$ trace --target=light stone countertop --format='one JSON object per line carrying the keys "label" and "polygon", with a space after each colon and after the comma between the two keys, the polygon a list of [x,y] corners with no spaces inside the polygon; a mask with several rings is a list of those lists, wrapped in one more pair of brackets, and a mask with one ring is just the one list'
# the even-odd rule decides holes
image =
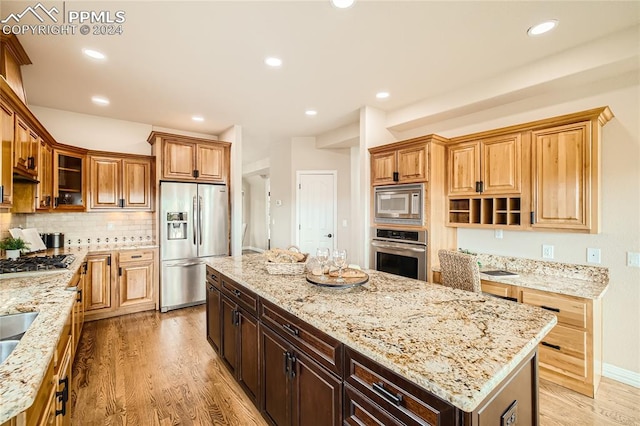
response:
{"label": "light stone countertop", "polygon": [[[481,263],[481,279],[511,285],[565,295],[595,300],[603,297],[608,288],[609,278],[608,269],[604,267],[554,262],[485,254],[479,254],[478,259]],[[500,270],[505,270],[518,274],[518,276],[496,276],[484,274],[483,271]],[[431,268],[435,271],[440,271],[439,264]]]}
{"label": "light stone countertop", "polygon": [[302,275],[270,275],[266,272],[263,255],[255,254],[238,257],[211,258],[207,263],[215,269],[303,320],[466,412],[473,412],[489,394],[537,345],[557,322],[555,315],[536,307],[514,303],[485,295],[472,293],[371,270],[366,270],[370,277],[369,282],[362,286],[350,289],[330,289],[309,284]]}
{"label": "light stone countertop", "polygon": [[76,257],[69,269],[25,274],[18,278],[0,278],[0,315],[38,311],[38,315],[9,357],[0,366],[0,424],[22,412],[31,406],[39,389],[48,366],[52,358],[58,341],[76,298],[76,292],[65,289],[84,260],[87,250],[85,249],[71,251]]}

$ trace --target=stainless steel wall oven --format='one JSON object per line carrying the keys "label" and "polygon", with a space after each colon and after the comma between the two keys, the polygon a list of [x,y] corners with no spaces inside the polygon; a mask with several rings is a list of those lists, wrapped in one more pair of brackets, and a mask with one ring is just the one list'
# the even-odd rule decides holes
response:
{"label": "stainless steel wall oven", "polygon": [[376,270],[421,280],[426,281],[427,273],[427,231],[423,230],[406,230],[379,228],[372,228],[372,236],[370,248],[370,253],[371,267]]}

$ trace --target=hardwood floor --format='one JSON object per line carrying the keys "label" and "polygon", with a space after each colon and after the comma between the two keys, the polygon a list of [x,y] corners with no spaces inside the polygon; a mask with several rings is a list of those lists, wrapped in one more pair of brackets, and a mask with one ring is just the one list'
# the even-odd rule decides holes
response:
{"label": "hardwood floor", "polygon": [[[104,425],[266,425],[259,413],[229,373],[205,339],[205,312],[204,305],[165,313],[147,312],[91,322],[85,324],[73,370],[74,391],[72,395],[73,425]],[[545,381],[540,382],[540,426],[607,425],[640,425],[640,390],[609,379],[604,378],[595,400]]]}

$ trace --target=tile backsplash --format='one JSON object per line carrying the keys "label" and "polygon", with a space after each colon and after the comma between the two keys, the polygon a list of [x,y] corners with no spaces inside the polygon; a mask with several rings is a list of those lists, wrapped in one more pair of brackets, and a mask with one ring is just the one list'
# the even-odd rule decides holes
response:
{"label": "tile backsplash", "polygon": [[102,243],[152,242],[156,242],[155,229],[155,220],[156,214],[152,212],[93,212],[89,213],[61,213],[27,214],[12,214],[8,213],[0,214],[0,239],[9,235],[8,229],[16,227],[35,228],[41,233],[48,233],[59,232],[65,234],[65,246],[75,246]]}

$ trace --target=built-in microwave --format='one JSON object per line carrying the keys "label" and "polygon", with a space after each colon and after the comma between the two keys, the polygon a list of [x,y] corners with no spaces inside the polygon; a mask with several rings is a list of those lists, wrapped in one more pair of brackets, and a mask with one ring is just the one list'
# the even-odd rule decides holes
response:
{"label": "built-in microwave", "polygon": [[404,185],[378,186],[374,189],[374,223],[423,225],[423,211],[424,189],[423,184],[406,184]]}

